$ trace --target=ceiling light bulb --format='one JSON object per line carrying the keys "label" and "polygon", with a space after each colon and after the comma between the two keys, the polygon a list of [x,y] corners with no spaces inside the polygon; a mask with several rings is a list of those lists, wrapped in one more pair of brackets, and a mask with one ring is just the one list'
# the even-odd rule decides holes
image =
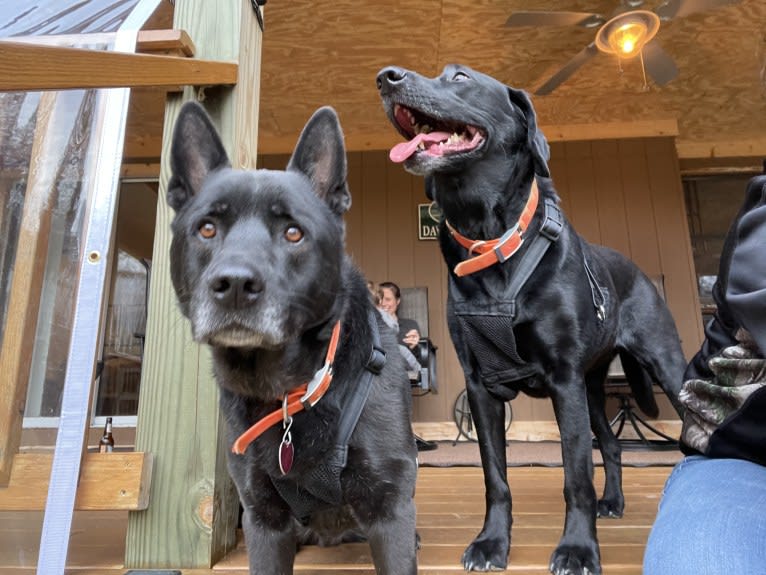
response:
{"label": "ceiling light bulb", "polygon": [[624,58],[630,58],[638,55],[645,42],[647,30],[646,25],[641,22],[630,22],[617,27],[608,34],[608,42],[613,52]]}
{"label": "ceiling light bulb", "polygon": [[652,12],[639,10],[619,14],[603,25],[596,36],[596,45],[601,51],[616,55],[620,58],[626,59],[634,57],[640,54],[642,49],[656,34],[659,28],[659,18]]}

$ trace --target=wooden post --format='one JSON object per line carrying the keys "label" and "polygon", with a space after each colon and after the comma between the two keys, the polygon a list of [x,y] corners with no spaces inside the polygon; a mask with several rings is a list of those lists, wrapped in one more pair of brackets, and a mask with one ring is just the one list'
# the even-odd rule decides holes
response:
{"label": "wooden post", "polygon": [[[169,173],[169,152],[172,129],[182,102],[199,96],[196,88],[186,88],[182,95],[172,95],[166,105],[161,174],[146,341],[135,449],[155,454],[150,503],[147,511],[130,512],[124,565],[129,568],[183,568],[210,567],[234,546],[239,502],[226,469],[227,450],[218,405],[218,392],[212,377],[208,351],[192,342],[188,322],[178,311],[170,280],[168,255],[172,214],[164,201]],[[218,87],[205,89],[203,103],[216,123],[234,167],[255,167],[257,136],[261,34],[250,0],[211,2],[207,0],[175,0],[174,28],[187,30],[196,45],[198,57],[238,61],[238,81],[234,89]]]}

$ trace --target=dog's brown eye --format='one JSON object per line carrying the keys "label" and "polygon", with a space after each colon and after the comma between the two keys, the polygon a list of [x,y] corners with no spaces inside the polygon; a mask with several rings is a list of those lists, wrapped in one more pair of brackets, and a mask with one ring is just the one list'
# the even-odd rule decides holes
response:
{"label": "dog's brown eye", "polygon": [[211,222],[204,222],[199,228],[199,235],[205,239],[211,239],[216,236],[217,230],[216,226]]}
{"label": "dog's brown eye", "polygon": [[303,231],[298,227],[294,225],[290,225],[285,231],[284,236],[286,240],[292,243],[296,243],[300,241],[304,236]]}

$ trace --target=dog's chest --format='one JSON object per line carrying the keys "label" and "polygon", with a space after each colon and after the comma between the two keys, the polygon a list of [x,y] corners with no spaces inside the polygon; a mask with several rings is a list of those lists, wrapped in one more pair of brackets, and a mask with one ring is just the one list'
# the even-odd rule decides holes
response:
{"label": "dog's chest", "polygon": [[499,301],[483,301],[476,299],[460,299],[454,298],[451,307],[456,319],[456,324],[462,333],[462,338],[478,366],[481,380],[488,387],[505,387],[513,383],[524,384],[520,386],[510,386],[504,394],[514,397],[518,391],[517,387],[539,387],[538,381],[543,373],[537,363],[525,361],[520,352],[515,327],[516,310],[515,302]]}

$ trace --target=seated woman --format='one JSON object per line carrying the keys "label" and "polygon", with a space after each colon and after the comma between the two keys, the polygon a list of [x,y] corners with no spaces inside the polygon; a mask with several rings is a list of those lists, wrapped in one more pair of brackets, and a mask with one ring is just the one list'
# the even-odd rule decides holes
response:
{"label": "seated woman", "polygon": [[[398,332],[399,349],[404,357],[409,371],[420,371],[421,365],[411,351],[417,347],[420,339],[420,328],[416,321],[408,318],[399,318],[397,314],[398,308],[401,301],[401,293],[399,287],[393,282],[386,281],[379,284],[378,288],[374,294],[373,298],[385,322]],[[426,451],[436,449],[438,444],[423,439],[415,434],[416,442],[418,451]]]}
{"label": "seated woman", "polygon": [[396,322],[399,336],[399,342],[410,349],[414,349],[417,346],[420,339],[420,328],[416,321],[408,318],[399,318],[397,314],[401,299],[401,291],[397,284],[389,281],[379,283],[380,297],[380,307],[388,313]]}
{"label": "seated woman", "polygon": [[[400,329],[398,321],[395,315],[391,314],[387,309],[383,307],[382,302],[384,295],[383,290],[379,287],[376,288],[373,282],[368,281],[368,286],[375,306],[379,310],[384,321],[390,328],[398,333]],[[408,371],[419,371],[421,366],[409,347],[403,343],[401,333],[398,337],[400,351],[405,361],[406,365]]]}

